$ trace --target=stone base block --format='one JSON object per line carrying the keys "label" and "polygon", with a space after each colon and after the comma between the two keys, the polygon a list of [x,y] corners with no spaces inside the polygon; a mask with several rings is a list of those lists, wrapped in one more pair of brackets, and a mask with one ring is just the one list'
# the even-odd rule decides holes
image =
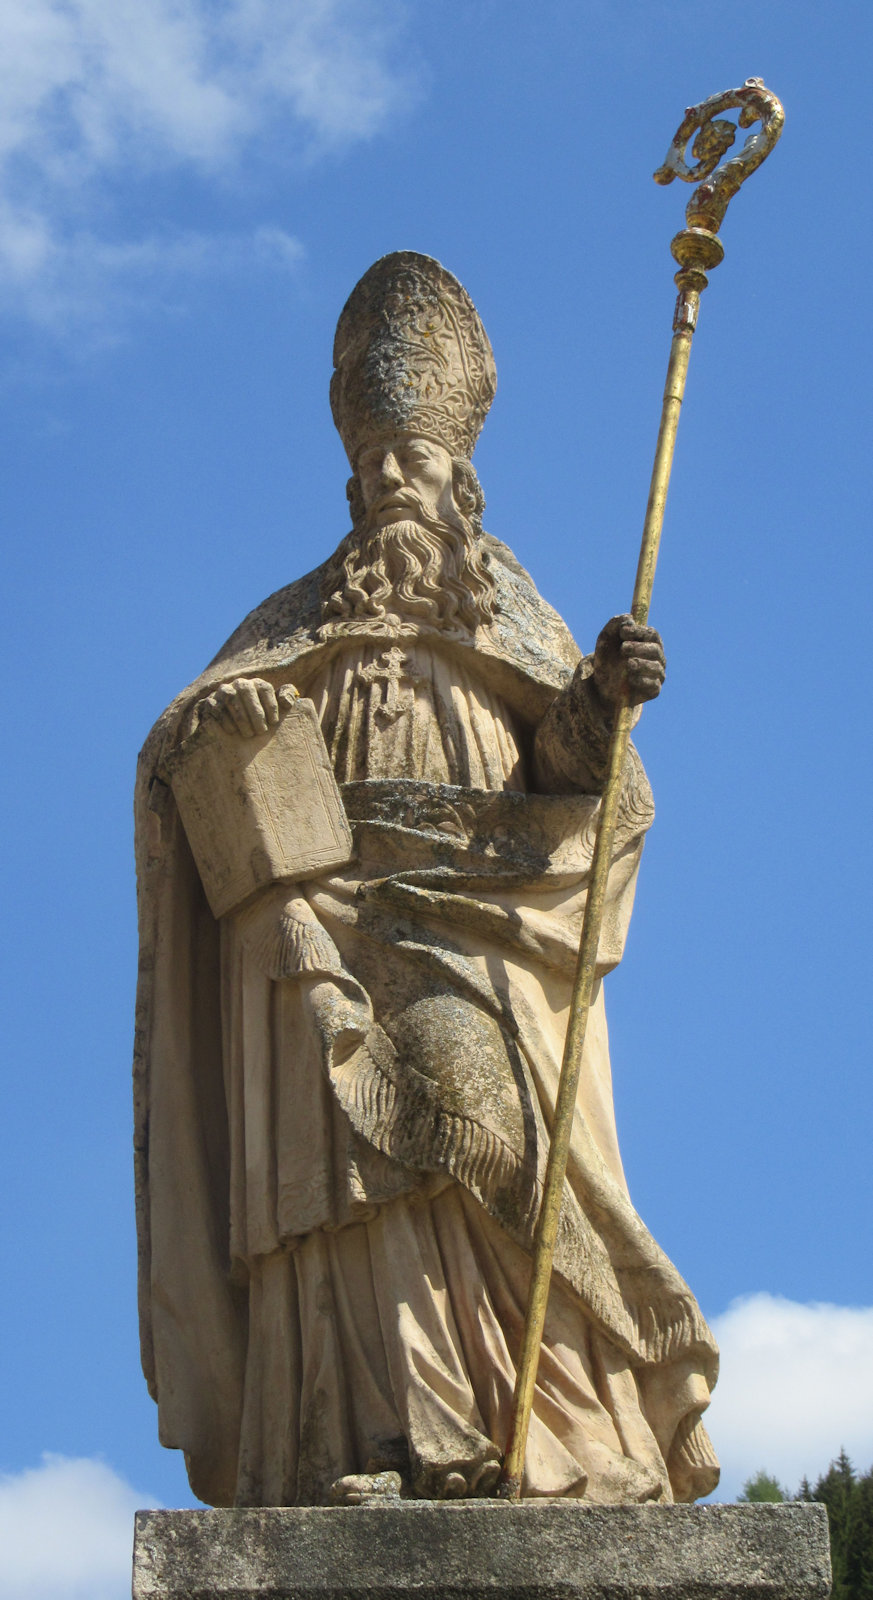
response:
{"label": "stone base block", "polygon": [[831,1585],[826,1509],[817,1504],[593,1507],[569,1501],[506,1503],[482,1500],[376,1506],[139,1512],[135,1521],[133,1600],[437,1600],[640,1600],[825,1600]]}

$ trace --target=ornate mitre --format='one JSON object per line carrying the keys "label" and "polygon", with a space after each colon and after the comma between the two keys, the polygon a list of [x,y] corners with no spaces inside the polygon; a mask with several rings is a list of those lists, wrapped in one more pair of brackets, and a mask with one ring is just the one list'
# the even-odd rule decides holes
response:
{"label": "ornate mitre", "polygon": [[434,439],[455,456],[470,457],[496,389],[496,370],[490,343],[471,299],[459,281],[435,259],[412,252],[396,252],[379,259],[357,284],[340,315],[334,346],[334,370],[330,390],[332,414],[352,466],[361,447],[410,433]]}

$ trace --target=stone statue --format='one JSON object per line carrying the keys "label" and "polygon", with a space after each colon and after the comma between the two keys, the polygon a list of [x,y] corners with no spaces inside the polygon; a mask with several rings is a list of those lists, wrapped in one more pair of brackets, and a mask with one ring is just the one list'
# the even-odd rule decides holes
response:
{"label": "stone statue", "polygon": [[[492,349],[468,294],[435,260],[405,251],[377,261],[356,287],[338,321],[330,404],[350,460],[351,530],[325,564],[260,605],[154,727],[141,756],[137,806],[142,951],[136,1061],[142,1347],[163,1443],[184,1450],[193,1492],[215,1506],[349,1502],[389,1473],[405,1495],[433,1499],[494,1494],[510,1408],[530,1260],[613,706],[625,681],[636,705],[658,694],[665,670],[658,634],[614,617],[587,658],[507,548],[482,530],[483,495],[470,458],[496,386]],[[606,1026],[599,994],[588,1034],[522,1493],[606,1502],[692,1500],[715,1487],[719,1471],[701,1420],[717,1371],[717,1350],[692,1294],[631,1207],[616,1140]],[[602,974],[620,960],[652,800],[641,763],[630,751],[600,951]],[[251,847],[239,784],[257,789],[269,818]],[[240,879],[210,864],[213,845],[242,860]]]}

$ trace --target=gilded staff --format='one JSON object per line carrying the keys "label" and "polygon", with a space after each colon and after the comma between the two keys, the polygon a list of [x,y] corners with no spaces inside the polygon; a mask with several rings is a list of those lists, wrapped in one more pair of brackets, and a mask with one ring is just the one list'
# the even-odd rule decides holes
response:
{"label": "gilded staff", "polygon": [[[686,228],[672,240],[671,251],[680,268],[674,277],[679,291],[674,314],[672,343],[632,604],[632,616],[639,625],[647,621],[677,430],[700,295],[708,282],[707,273],[720,263],[725,253],[717,232],[732,196],[765,158],[781,134],[785,116],[781,104],[759,79],[749,78],[742,87],[712,97],[687,110],[662,166],[653,174],[657,182],[668,185],[676,177],[699,184],[686,207]],[[617,708],[611,740],[607,777],[601,803],[568,1026],[557,1096],[550,1151],[534,1246],[530,1286],[502,1477],[502,1493],[511,1500],[520,1498],[527,1438],[542,1340],[587,1020],[595,979],[598,946],[633,712],[626,700]],[[722,160],[736,139],[736,127],[719,113],[738,109],[741,129],[761,123],[737,154]],[[691,138],[694,166],[686,163],[685,152]]]}

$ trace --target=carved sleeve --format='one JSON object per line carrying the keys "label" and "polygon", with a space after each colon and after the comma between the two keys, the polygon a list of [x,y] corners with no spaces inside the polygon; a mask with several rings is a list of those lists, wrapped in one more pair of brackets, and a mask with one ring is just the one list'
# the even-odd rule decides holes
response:
{"label": "carved sleeve", "polygon": [[555,698],[536,730],[534,748],[534,768],[538,791],[546,793],[602,793],[606,777],[611,724],[604,717],[600,698],[591,679],[593,660],[587,656],[579,664],[570,683]]}
{"label": "carved sleeve", "polygon": [[318,975],[322,977],[345,973],[341,957],[330,935],[296,885],[285,882],[264,890],[236,914],[237,930],[243,945],[268,977],[276,981],[293,977]]}

